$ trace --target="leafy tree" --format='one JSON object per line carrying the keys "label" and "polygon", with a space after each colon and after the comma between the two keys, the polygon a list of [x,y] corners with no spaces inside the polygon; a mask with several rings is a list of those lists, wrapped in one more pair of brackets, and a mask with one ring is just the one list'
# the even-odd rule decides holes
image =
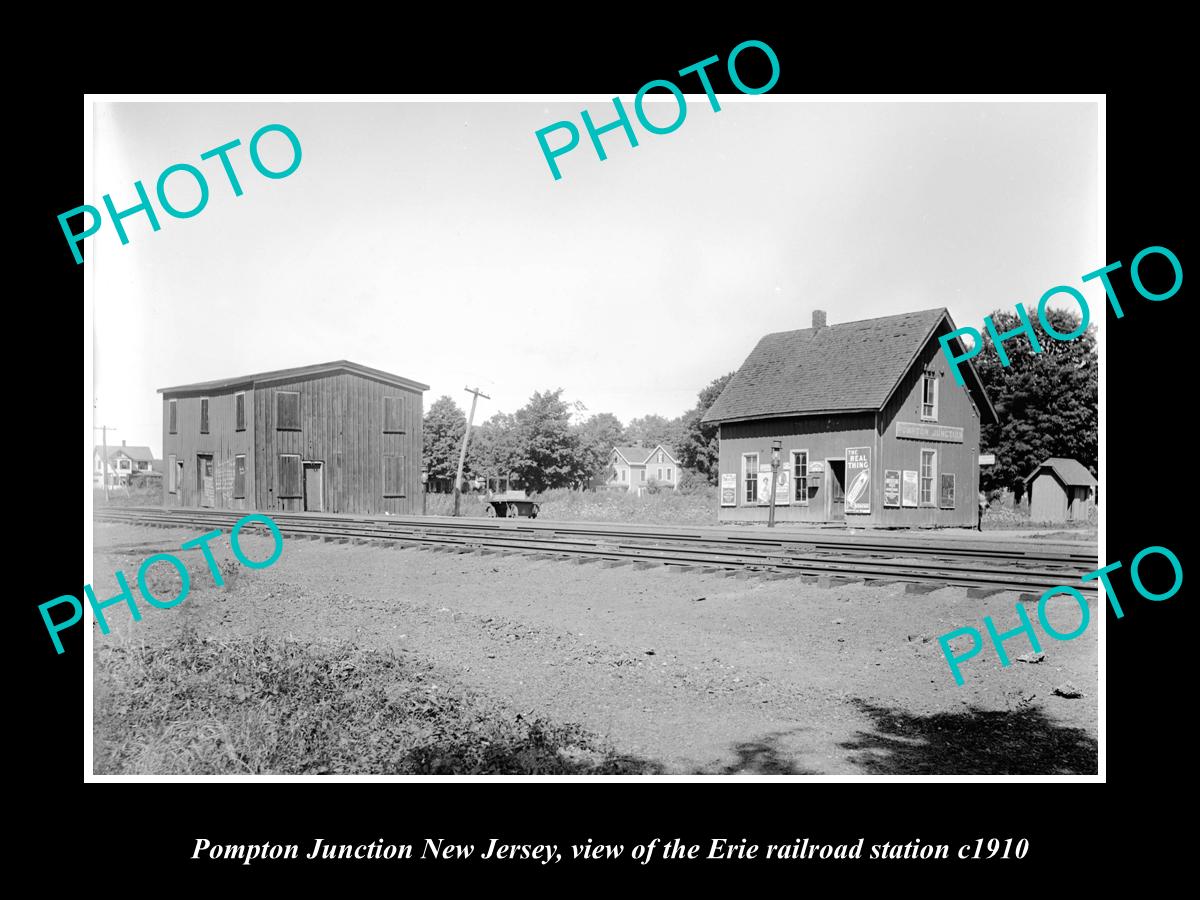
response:
{"label": "leafy tree", "polygon": [[551,488],[569,486],[583,479],[585,471],[581,456],[579,435],[572,430],[569,419],[570,407],[561,398],[562,388],[554,391],[535,392],[526,406],[519,409],[514,418],[515,427],[511,446],[514,452],[511,464],[512,473],[520,478],[528,492],[538,492]]}
{"label": "leafy tree", "polygon": [[485,478],[507,477],[512,473],[514,462],[518,454],[516,443],[517,430],[515,417],[509,414],[498,412],[483,423],[473,432],[468,451],[468,457],[473,472]]}
{"label": "leafy tree", "polygon": [[466,416],[451,397],[444,395],[434,402],[425,413],[423,420],[423,464],[431,479],[440,478],[453,479],[456,473],[457,462],[466,425]]}
{"label": "leafy tree", "polygon": [[625,431],[625,443],[652,448],[661,443],[674,454],[678,451],[678,446],[682,433],[682,422],[681,418],[669,419],[659,414],[651,414],[631,420]]}
{"label": "leafy tree", "polygon": [[623,441],[625,430],[617,417],[610,413],[599,413],[571,427],[580,439],[580,463],[584,479],[610,480],[613,470],[611,463],[611,449]]}
{"label": "leafy tree", "polygon": [[[1034,353],[1025,334],[1002,343],[1011,364],[1002,367],[988,332],[984,332],[984,348],[973,362],[997,411],[999,422],[982,428],[983,449],[996,454],[996,464],[982,469],[981,482],[983,489],[1010,488],[1018,498],[1024,491],[1023,479],[1048,456],[1074,458],[1096,475],[1098,460],[1098,365],[1094,325],[1076,339],[1061,342],[1047,334],[1036,316],[1031,320],[1042,352]],[[1080,324],[1080,316],[1071,310],[1047,309],[1047,319],[1059,334],[1072,333]],[[997,332],[1004,333],[1022,324],[1014,311],[997,310],[992,317]]]}
{"label": "leafy tree", "polygon": [[683,467],[702,476],[712,485],[718,481],[719,465],[718,424],[701,424],[701,419],[716,400],[735,373],[731,372],[714,380],[699,392],[697,405],[682,416],[682,437],[678,448],[680,462]]}

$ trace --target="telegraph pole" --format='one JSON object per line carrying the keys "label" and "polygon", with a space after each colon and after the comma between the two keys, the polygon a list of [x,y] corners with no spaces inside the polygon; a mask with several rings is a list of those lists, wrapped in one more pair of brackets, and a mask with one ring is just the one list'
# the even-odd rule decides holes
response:
{"label": "telegraph pole", "polygon": [[453,515],[457,518],[460,514],[460,503],[462,475],[468,443],[477,401],[480,396],[486,399],[491,399],[488,395],[484,394],[477,388],[473,389],[465,386],[464,390],[472,394],[473,398],[461,449],[454,486],[454,510]]}
{"label": "telegraph pole", "polygon": [[[105,498],[107,504],[109,501],[109,486],[108,465],[107,442],[107,430],[111,429],[115,431],[115,427],[103,425],[97,428],[102,431],[102,445],[103,449],[102,468]],[[93,430],[98,430],[95,426]]]}

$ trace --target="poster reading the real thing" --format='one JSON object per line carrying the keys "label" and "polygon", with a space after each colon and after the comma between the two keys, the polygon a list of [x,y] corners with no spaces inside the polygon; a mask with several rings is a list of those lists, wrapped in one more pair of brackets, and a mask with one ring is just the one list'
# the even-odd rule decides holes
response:
{"label": "poster reading the real thing", "polygon": [[870,448],[846,448],[846,471],[847,485],[845,497],[845,513],[850,514],[868,514],[871,510]]}

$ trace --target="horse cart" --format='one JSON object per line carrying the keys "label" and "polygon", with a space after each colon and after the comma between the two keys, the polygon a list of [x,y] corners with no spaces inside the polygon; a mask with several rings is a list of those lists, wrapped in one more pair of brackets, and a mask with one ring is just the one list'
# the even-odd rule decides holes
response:
{"label": "horse cart", "polygon": [[485,516],[490,517],[505,517],[510,518],[523,517],[536,518],[541,504],[528,496],[514,478],[492,478],[488,480],[485,501]]}

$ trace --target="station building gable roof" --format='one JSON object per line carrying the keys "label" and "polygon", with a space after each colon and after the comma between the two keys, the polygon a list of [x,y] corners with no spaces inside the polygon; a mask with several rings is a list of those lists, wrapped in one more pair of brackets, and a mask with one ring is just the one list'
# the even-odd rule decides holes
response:
{"label": "station building gable roof", "polygon": [[[763,337],[701,420],[709,423],[812,414],[875,411],[883,407],[933,335],[956,329],[946,309],[938,308],[865,320],[769,334]],[[969,361],[959,367],[985,422],[996,420],[995,410]]]}

